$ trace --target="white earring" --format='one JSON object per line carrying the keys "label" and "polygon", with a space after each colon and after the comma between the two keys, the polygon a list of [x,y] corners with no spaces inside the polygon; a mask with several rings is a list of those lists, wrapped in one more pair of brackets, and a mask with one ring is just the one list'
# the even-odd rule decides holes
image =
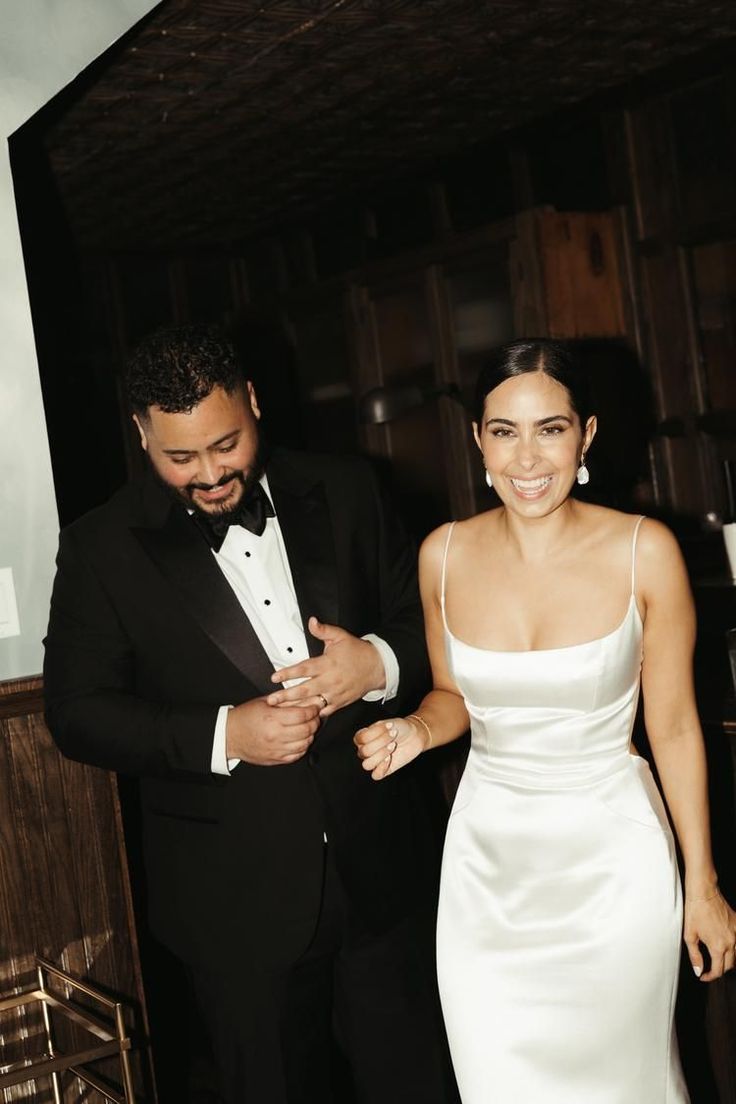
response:
{"label": "white earring", "polygon": [[485,475],[485,479],[486,483],[489,488],[492,488],[493,484],[492,482],[492,478],[489,472],[486,469]]}
{"label": "white earring", "polygon": [[589,483],[590,478],[590,474],[585,462],[585,457],[583,453],[576,477],[578,485],[585,485]]}

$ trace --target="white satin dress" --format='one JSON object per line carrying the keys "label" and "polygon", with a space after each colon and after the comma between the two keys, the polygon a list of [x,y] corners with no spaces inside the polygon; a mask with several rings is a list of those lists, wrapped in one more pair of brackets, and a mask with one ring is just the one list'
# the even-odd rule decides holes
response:
{"label": "white satin dress", "polygon": [[468,645],[450,633],[445,616],[445,580],[450,528],[442,571],[442,607],[450,669],[471,717],[471,750],[450,817],[443,860],[438,927],[438,967],[442,1004],[462,1104],[688,1104],[673,1026],[682,923],[681,893],[674,844],[663,803],[647,763],[629,751],[639,691],[643,628],[634,595],[634,557],[638,522],[632,540],[631,598],[623,622],[605,637],[569,647],[523,652],[496,652]]}

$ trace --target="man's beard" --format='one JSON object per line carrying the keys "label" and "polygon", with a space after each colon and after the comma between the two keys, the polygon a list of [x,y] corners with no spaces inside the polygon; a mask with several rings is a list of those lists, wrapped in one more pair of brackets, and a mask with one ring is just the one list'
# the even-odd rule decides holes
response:
{"label": "man's beard", "polygon": [[[188,508],[200,517],[226,520],[228,515],[236,513],[260,476],[251,469],[247,474],[242,471],[233,471],[225,475],[214,484],[192,483],[178,490],[178,492]],[[231,483],[235,486],[239,484],[241,489],[240,494],[230,494],[225,501],[212,503],[206,508],[198,504],[194,496],[195,491],[211,491]]]}
{"label": "man's beard", "polygon": [[[213,484],[194,482],[183,487],[174,487],[163,478],[151,463],[150,468],[159,483],[177,502],[186,506],[187,510],[204,519],[214,519],[226,521],[230,515],[235,516],[261,478],[265,469],[268,452],[263,434],[259,434],[255,456],[248,470],[235,470],[226,474]],[[195,490],[211,491],[230,482],[237,483],[241,486],[241,493],[233,499],[231,495],[228,500],[222,503],[212,503],[209,508],[204,508],[198,504],[194,497]]]}

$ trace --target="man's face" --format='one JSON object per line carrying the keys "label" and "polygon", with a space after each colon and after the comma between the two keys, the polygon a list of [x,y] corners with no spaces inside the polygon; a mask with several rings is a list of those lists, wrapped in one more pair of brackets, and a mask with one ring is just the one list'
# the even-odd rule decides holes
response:
{"label": "man's face", "polygon": [[218,386],[188,413],[166,413],[156,406],[149,407],[145,417],[134,416],[144,448],[158,477],[182,499],[187,507],[210,516],[226,514],[236,509],[244,496],[261,475],[262,465],[259,447],[259,410],[252,384],[229,394]]}

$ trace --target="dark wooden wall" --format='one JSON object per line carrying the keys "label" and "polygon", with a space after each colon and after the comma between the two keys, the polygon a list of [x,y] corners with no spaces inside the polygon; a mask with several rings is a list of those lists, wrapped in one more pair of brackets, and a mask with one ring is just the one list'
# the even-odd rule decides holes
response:
{"label": "dark wooden wall", "polygon": [[[81,262],[86,307],[84,359],[94,393],[110,392],[112,375],[138,337],[160,323],[234,317],[253,309],[280,325],[294,345],[295,361],[267,371],[260,383],[277,407],[276,430],[293,443],[339,451],[367,448],[389,456],[414,492],[425,530],[439,515],[468,513],[478,499],[465,447],[457,445],[463,424],[446,403],[417,421],[418,437],[440,433],[445,457],[450,457],[448,484],[433,497],[416,479],[438,486],[427,456],[408,456],[359,424],[357,399],[377,378],[443,382],[458,376],[469,382],[486,344],[534,330],[568,336],[620,336],[641,368],[651,393],[653,433],[641,478],[643,504],[696,531],[706,514],[726,511],[722,461],[726,445],[707,415],[736,407],[736,132],[733,60],[721,59],[716,69],[696,64],[568,111],[488,145],[419,168],[375,194],[354,197],[299,224],[273,228],[260,238],[187,254],[87,256]],[[566,281],[554,270],[566,213],[577,212],[578,260],[585,266],[590,242],[583,216],[615,211],[617,243],[613,258],[619,290],[618,318],[595,318],[596,283],[576,275]],[[559,323],[555,326],[528,306],[543,287]],[[562,218],[530,231],[526,210],[556,209]],[[111,450],[136,445],[125,429],[110,428]],[[527,259],[526,288],[520,287],[515,259],[521,247]],[[83,504],[71,501],[61,514],[68,520]],[[581,309],[587,324],[572,315]]]}
{"label": "dark wooden wall", "polygon": [[622,117],[625,157],[629,172],[629,192],[642,349],[655,387],[659,417],[670,422],[669,434],[660,438],[658,447],[659,473],[669,504],[680,514],[696,515],[726,509],[723,473],[724,441],[706,415],[736,408],[736,71],[731,68],[705,76],[688,87],[672,89],[627,110]]}
{"label": "dark wooden wall", "polygon": [[[33,956],[40,953],[67,971],[123,1001],[127,1010],[126,1022],[136,1041],[134,1064],[140,1102],[152,1104],[154,1097],[147,1047],[146,1017],[115,776],[62,758],[43,723],[40,679],[0,683],[0,992],[7,994],[35,983]],[[19,1012],[0,1017],[0,1065],[39,1053],[41,1022],[35,1014]],[[50,1082],[30,1082],[5,1091],[2,1100],[52,1101]],[[81,1100],[85,1091],[77,1080],[65,1075],[65,1101]],[[117,1066],[108,1064],[108,1073],[114,1077]]]}

